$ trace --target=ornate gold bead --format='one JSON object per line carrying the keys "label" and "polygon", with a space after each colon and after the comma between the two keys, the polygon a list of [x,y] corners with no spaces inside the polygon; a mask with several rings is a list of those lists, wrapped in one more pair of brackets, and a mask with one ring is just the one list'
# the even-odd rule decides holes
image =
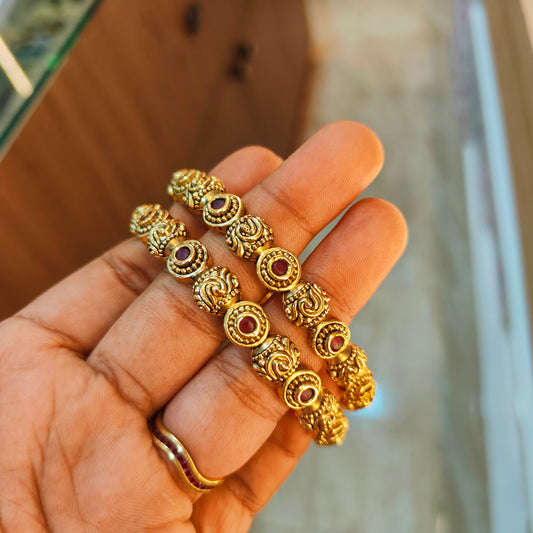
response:
{"label": "ornate gold bead", "polygon": [[143,240],[145,240],[153,227],[167,219],[169,215],[168,211],[159,204],[144,204],[135,208],[130,219],[130,232]]}
{"label": "ornate gold bead", "polygon": [[345,350],[348,345],[350,338],[350,331],[348,327],[345,323],[334,319],[330,319],[319,323],[313,331],[312,342],[312,346],[317,355],[324,359],[330,359],[336,357]]}
{"label": "ornate gold bead", "polygon": [[226,229],[226,242],[232,251],[239,257],[249,260],[253,260],[265,249],[269,248],[273,240],[273,235],[271,227],[262,219],[258,217],[250,215],[244,215],[238,219]]}
{"label": "ornate gold bead", "polygon": [[286,317],[297,325],[312,329],[326,317],[329,311],[329,298],[324,289],[312,282],[302,282],[293,289],[283,294],[282,302]]}
{"label": "ornate gold bead", "polygon": [[209,253],[203,244],[195,240],[187,240],[172,249],[167,259],[167,268],[170,273],[180,281],[190,283],[205,270],[211,265],[211,259]]}
{"label": "ornate gold bead", "polygon": [[194,212],[198,214],[202,212],[204,203],[212,196],[217,193],[221,193],[225,191],[225,187],[219,179],[213,176],[209,176],[203,172],[195,170],[182,170],[174,173],[168,188],[168,192],[171,197],[184,203]]}
{"label": "ornate gold bead", "polygon": [[187,232],[185,226],[180,220],[169,218],[155,225],[150,231],[147,238],[147,247],[149,252],[156,257],[163,258],[168,256],[171,248],[178,244],[183,240],[187,238]]}
{"label": "ornate gold bead", "polygon": [[252,363],[254,368],[261,377],[273,382],[281,382],[286,380],[298,368],[300,355],[298,349],[287,337],[279,335],[270,335],[264,342],[252,351]]}
{"label": "ornate gold bead", "polygon": [[254,348],[264,342],[268,335],[270,327],[269,321],[261,306],[253,302],[247,301],[241,301],[231,306],[226,312],[224,319],[224,327],[226,335],[231,342],[242,347]]}
{"label": "ornate gold bead", "polygon": [[317,399],[322,387],[320,378],[314,371],[307,369],[303,369],[295,372],[288,377],[283,386],[283,399],[289,408],[299,410],[312,405]]}
{"label": "ornate gold bead", "polygon": [[367,407],[373,400],[375,393],[376,387],[372,372],[367,366],[367,358],[364,350],[351,343],[347,347],[337,358],[328,361],[328,369],[331,379],[345,390],[341,399],[341,403],[344,408],[352,410]]}
{"label": "ornate gold bead", "polygon": [[203,271],[196,279],[193,286],[193,297],[199,307],[209,313],[219,315],[224,313],[230,307],[240,300],[240,288],[237,276],[226,267],[214,266]]}
{"label": "ornate gold bead", "polygon": [[202,171],[191,169],[181,169],[181,170],[174,172],[167,188],[168,195],[175,201],[182,201],[182,197],[191,181],[202,179],[206,174]]}
{"label": "ornate gold bead", "polygon": [[224,233],[228,227],[245,214],[244,206],[241,199],[236,195],[225,193],[219,193],[211,196],[209,200],[203,205],[203,218],[205,223],[213,230],[220,233]]}
{"label": "ornate gold bead", "polygon": [[330,393],[324,389],[322,389],[319,399],[314,405],[298,413],[301,424],[307,429],[313,432],[313,436],[316,443],[321,446],[337,445],[342,444],[349,426],[348,422],[336,398]]}
{"label": "ornate gold bead", "polygon": [[297,285],[300,280],[301,274],[301,266],[299,260],[293,253],[278,247],[275,247],[262,251],[257,258],[256,269],[259,279],[267,289],[278,292],[283,292],[291,290]]}

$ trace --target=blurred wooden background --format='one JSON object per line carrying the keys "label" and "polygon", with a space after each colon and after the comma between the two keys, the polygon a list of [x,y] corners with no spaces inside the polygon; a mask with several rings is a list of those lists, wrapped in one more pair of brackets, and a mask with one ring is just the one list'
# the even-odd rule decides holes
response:
{"label": "blurred wooden background", "polygon": [[159,0],[157,4],[132,0],[106,0],[86,27],[67,62],[0,163],[0,245],[3,259],[0,263],[0,318],[7,316],[50,285],[128,235],[127,224],[132,207],[143,202],[166,202],[165,186],[173,169],[189,166],[207,169],[234,149],[250,143],[263,144],[285,157],[298,142],[309,68],[308,35],[302,0],[230,0],[223,2],[194,2],[179,0]]}

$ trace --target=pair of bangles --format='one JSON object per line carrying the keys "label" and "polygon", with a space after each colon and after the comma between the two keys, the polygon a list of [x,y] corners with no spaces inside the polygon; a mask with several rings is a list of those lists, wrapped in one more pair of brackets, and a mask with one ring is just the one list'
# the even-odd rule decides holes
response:
{"label": "pair of bangles", "polygon": [[[350,341],[350,331],[345,323],[329,316],[329,298],[324,290],[313,282],[301,280],[302,269],[298,258],[288,250],[274,246],[272,229],[262,218],[246,214],[241,197],[226,192],[220,179],[197,170],[181,170],[174,173],[167,191],[173,200],[182,202],[194,213],[201,214],[206,225],[215,232],[224,234],[227,245],[238,257],[255,262],[258,279],[272,293],[281,293],[285,316],[296,325],[308,329],[312,350],[326,362],[327,373],[343,392],[339,401],[324,387],[318,374],[301,364],[299,351],[289,338],[270,332],[270,321],[260,304],[240,299],[240,286],[237,276],[224,266],[212,266],[209,252],[200,241],[189,239],[184,225],[159,204],[141,205],[133,211],[129,229],[145,243],[150,253],[166,262],[168,271],[181,282],[192,283],[193,297],[199,307],[206,312],[224,317],[224,329],[228,340],[237,346],[251,348],[252,366],[261,377],[279,386],[280,395],[287,406],[295,412],[302,426],[311,432],[316,443],[322,446],[342,443],[349,425],[341,409],[359,409],[371,404],[375,391],[375,383],[364,351]],[[211,490],[223,480],[207,480],[198,471],[192,459],[179,440],[164,427],[159,414],[150,424],[154,442],[176,466],[186,484],[198,491]]]}

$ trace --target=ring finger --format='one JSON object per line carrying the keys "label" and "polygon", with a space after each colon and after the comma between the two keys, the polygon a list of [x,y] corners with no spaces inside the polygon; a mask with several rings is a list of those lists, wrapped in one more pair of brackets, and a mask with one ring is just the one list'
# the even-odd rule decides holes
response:
{"label": "ring finger", "polygon": [[[267,381],[261,380],[251,368],[248,352],[233,346],[228,346],[212,358],[199,373],[184,386],[164,409],[164,425],[180,439],[193,456],[200,471],[207,477],[223,477],[240,468],[266,440],[287,409]],[[399,211],[389,203],[375,199],[367,199],[357,203],[346,213],[340,222],[302,266],[306,277],[326,287],[332,298],[332,310],[337,317],[349,322],[376,289],[401,254],[406,242],[405,224]],[[302,351],[302,362],[317,369],[321,361],[305,352],[305,333],[286,322],[276,302],[270,302],[265,307],[274,331],[288,335]]]}

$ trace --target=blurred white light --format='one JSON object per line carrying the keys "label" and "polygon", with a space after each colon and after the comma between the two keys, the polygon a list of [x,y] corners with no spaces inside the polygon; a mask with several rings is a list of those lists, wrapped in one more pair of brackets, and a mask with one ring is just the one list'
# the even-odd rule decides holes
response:
{"label": "blurred white light", "polygon": [[1,36],[0,37],[0,66],[4,71],[17,93],[26,98],[32,94],[34,89],[32,84],[15,58]]}

